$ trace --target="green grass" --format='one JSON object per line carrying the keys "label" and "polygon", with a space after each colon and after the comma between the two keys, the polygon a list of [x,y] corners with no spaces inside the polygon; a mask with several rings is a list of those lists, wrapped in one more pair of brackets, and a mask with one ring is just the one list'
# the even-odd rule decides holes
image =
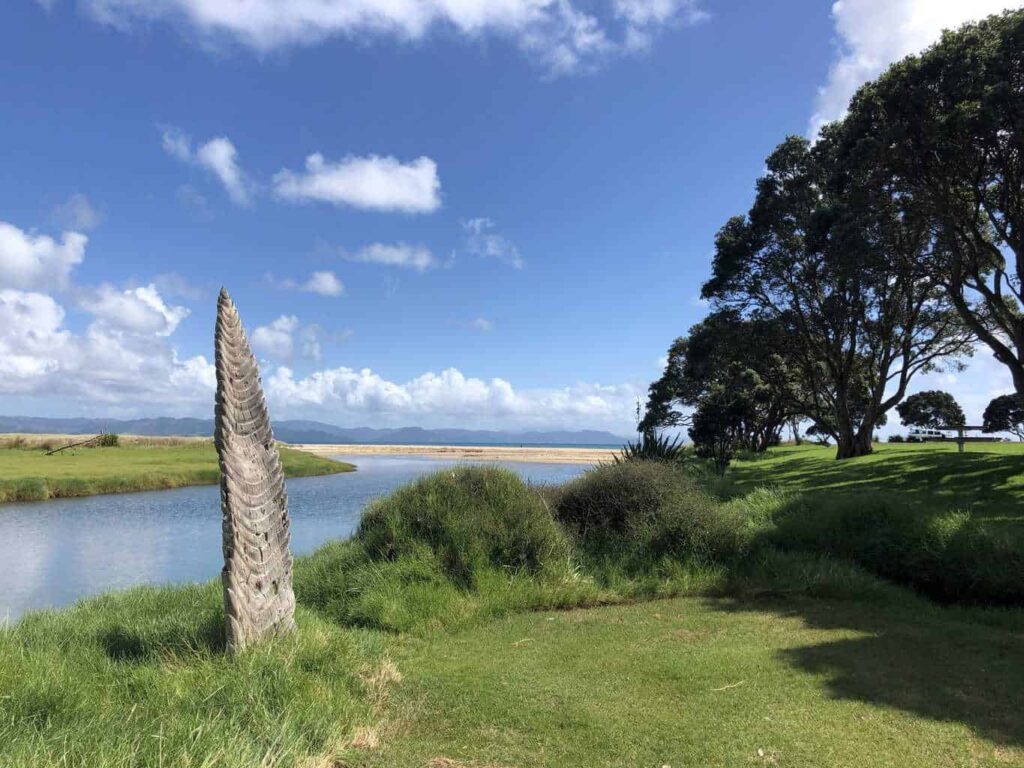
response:
{"label": "green grass", "polygon": [[825,493],[831,498],[874,492],[882,493],[918,509],[961,508],[994,528],[1024,529],[1024,443],[968,443],[964,454],[958,454],[955,444],[934,443],[912,444],[887,444],[876,444],[874,454],[836,462],[834,447],[806,446],[787,446],[773,449],[759,459],[735,461],[728,471],[728,480],[740,491],[749,491],[761,486],[770,486],[804,494]]}
{"label": "green grass", "polygon": [[[100,448],[80,448],[48,456],[45,451],[37,449],[0,448],[0,502],[44,500],[50,498],[152,490],[218,482],[219,472],[216,453],[212,442],[199,442],[182,445],[130,445]],[[353,466],[282,446],[280,452],[286,474],[293,477],[329,474],[353,470]]]}
{"label": "green grass", "polygon": [[[794,492],[761,488],[719,505],[702,496],[681,518],[665,507],[679,490],[674,485],[643,495],[649,472],[606,468],[563,490],[538,495],[501,469],[446,470],[376,502],[355,540],[330,544],[295,564],[298,632],[233,657],[225,654],[220,585],[137,589],[88,600],[66,611],[34,613],[0,634],[0,766],[15,768],[62,766],[118,767],[487,768],[502,766],[890,766],[895,765],[998,766],[1024,763],[1024,610],[938,605],[825,552],[778,549],[762,537]],[[544,504],[557,513],[560,498],[586,502],[587,519],[608,515],[598,507],[606,497],[623,502],[619,511],[653,530],[705,531],[734,552],[705,547],[704,533],[665,554],[653,536],[625,521],[622,559],[607,540],[596,550],[538,518]],[[701,524],[707,514],[747,520],[740,531]],[[616,494],[589,492],[617,483]]]}

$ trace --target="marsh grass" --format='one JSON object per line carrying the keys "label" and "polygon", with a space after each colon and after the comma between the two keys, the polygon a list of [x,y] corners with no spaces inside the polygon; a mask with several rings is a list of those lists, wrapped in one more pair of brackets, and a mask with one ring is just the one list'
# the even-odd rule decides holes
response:
{"label": "marsh grass", "polygon": [[[123,437],[117,447],[83,447],[48,455],[41,445],[0,448],[0,502],[33,501],[55,498],[164,489],[219,482],[219,471],[216,453],[211,440],[201,439],[150,443],[148,439],[139,442]],[[293,477],[329,474],[355,469],[351,465],[280,446],[282,461],[286,474]]]}

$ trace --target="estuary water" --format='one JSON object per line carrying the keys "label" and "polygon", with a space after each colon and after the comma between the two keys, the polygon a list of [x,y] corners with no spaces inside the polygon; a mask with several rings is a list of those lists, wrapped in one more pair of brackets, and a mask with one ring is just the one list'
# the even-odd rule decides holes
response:
{"label": "estuary water", "polygon": [[[0,505],[0,566],[3,570],[3,588],[0,592],[0,624],[15,620],[28,610],[64,606],[97,593],[143,584],[161,584],[206,581],[218,575],[222,565],[219,490],[217,486],[196,486],[170,490]],[[367,503],[416,477],[453,465],[457,462],[395,456],[379,457],[338,455],[334,458],[356,464],[358,471],[320,477],[287,480],[293,554],[308,554],[327,540],[351,536]],[[531,483],[556,483],[572,478],[587,468],[582,464],[503,463]]]}

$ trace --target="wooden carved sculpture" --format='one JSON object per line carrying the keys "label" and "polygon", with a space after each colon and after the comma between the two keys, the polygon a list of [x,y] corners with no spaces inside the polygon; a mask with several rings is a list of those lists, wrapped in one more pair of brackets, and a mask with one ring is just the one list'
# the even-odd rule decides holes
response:
{"label": "wooden carved sculpture", "polygon": [[294,630],[295,601],[292,584],[292,560],[289,548],[289,521],[283,471],[273,437],[258,370],[235,307],[226,290],[220,290],[215,337],[216,378],[215,443],[219,455],[224,565],[222,573],[228,650],[237,652],[261,638]]}

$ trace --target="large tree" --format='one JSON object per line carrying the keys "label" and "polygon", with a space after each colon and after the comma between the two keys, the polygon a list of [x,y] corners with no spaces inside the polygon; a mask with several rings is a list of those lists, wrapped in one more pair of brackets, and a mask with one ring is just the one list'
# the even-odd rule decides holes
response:
{"label": "large tree", "polygon": [[989,433],[1007,431],[1017,436],[1019,441],[1024,441],[1024,402],[1020,396],[1015,394],[1010,394],[997,397],[990,401],[983,414],[983,431]]}
{"label": "large tree", "polygon": [[900,193],[912,198],[930,219],[937,243],[935,272],[964,321],[1012,375],[1017,394],[1024,394],[1024,220],[1024,11],[1008,12],[945,34],[940,42],[921,55],[907,58],[856,94],[846,121],[845,154],[856,162],[865,155],[882,162]]}
{"label": "large tree", "polygon": [[937,429],[946,429],[965,425],[965,414],[951,393],[936,390],[915,393],[896,406],[903,425],[922,428]]}
{"label": "large tree", "polygon": [[845,161],[838,151],[844,140],[842,123],[829,126],[814,145],[799,137],[788,138],[767,159],[767,174],[758,181],[756,200],[748,215],[732,218],[718,233],[712,278],[703,286],[703,296],[713,301],[716,308],[733,310],[747,317],[774,320],[785,329],[802,396],[798,410],[833,435],[838,443],[837,459],[871,453],[873,430],[904,395],[911,378],[969,351],[971,336],[927,267],[936,243],[928,223],[910,199],[893,194],[887,174],[875,163]]}
{"label": "large tree", "polygon": [[738,421],[729,429],[738,447],[760,452],[779,441],[782,427],[795,413],[794,382],[787,357],[788,349],[781,325],[770,319],[745,319],[732,309],[713,313],[689,329],[688,335],[675,340],[671,346],[663,375],[650,386],[645,414],[639,425],[640,432],[649,433],[658,429],[691,425],[695,409],[705,402],[707,411],[713,399],[718,404],[711,410],[722,411],[723,388],[728,390],[730,418]]}

